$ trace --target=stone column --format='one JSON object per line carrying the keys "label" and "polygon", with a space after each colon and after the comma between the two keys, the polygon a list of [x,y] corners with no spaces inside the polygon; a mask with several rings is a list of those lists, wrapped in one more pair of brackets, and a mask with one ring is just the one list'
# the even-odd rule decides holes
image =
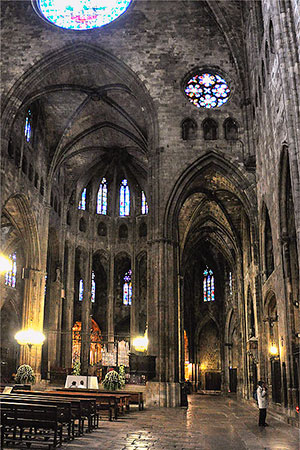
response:
{"label": "stone column", "polygon": [[136,264],[135,256],[134,252],[131,256],[131,260],[132,280],[132,300],[130,312],[130,336],[131,348],[133,348],[132,346],[133,340],[137,335],[138,332],[137,327],[138,320],[137,316],[138,312],[136,307],[136,303],[138,296],[138,288],[139,290],[138,282],[139,274],[138,276],[137,270],[138,264]]}
{"label": "stone column", "polygon": [[[45,277],[45,272],[33,269],[27,269],[28,278],[25,279],[24,288],[23,316],[22,321],[22,329],[32,328],[37,331],[43,332],[44,301]],[[41,376],[41,363],[42,345],[29,347],[28,345],[21,345],[20,352],[20,364],[29,364],[34,370],[36,377],[36,381],[39,381]]]}
{"label": "stone column", "polygon": [[84,263],[82,260],[82,265],[85,264],[82,268],[84,288],[81,315],[81,374],[86,375],[88,374],[89,359],[90,349],[90,340],[91,318],[91,282],[92,260],[92,256],[90,252],[87,259]]}
{"label": "stone column", "polygon": [[65,291],[65,298],[61,301],[65,302],[64,313],[64,327],[63,331],[62,352],[62,364],[64,368],[72,368],[72,328],[74,324],[73,322],[74,296],[74,286],[75,264],[75,247],[73,244],[69,244],[67,267]]}
{"label": "stone column", "polygon": [[62,285],[61,281],[60,268],[56,268],[55,280],[50,283],[49,304],[50,302],[48,321],[48,337],[47,335],[48,343],[48,362],[50,362],[50,368],[59,365],[59,351],[58,344],[61,325],[61,301],[62,303],[61,294]]}
{"label": "stone column", "polygon": [[111,255],[110,258],[109,266],[108,283],[108,297],[107,318],[107,325],[108,339],[108,343],[113,343],[114,341],[114,255]]}

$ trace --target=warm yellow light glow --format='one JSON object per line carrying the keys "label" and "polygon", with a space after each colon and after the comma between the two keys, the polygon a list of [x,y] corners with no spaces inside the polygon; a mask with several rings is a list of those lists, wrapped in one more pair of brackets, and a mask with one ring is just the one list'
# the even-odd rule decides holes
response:
{"label": "warm yellow light glow", "polygon": [[273,356],[279,355],[278,354],[278,349],[276,345],[274,344],[272,344],[269,349],[270,354]]}
{"label": "warm yellow light glow", "polygon": [[12,269],[12,260],[11,260],[7,257],[1,254],[0,257],[0,271],[1,273],[5,273],[11,271]]}
{"label": "warm yellow light glow", "polygon": [[27,330],[22,330],[16,333],[15,338],[20,345],[42,345],[45,339],[45,335],[41,332],[33,329],[25,329]]}
{"label": "warm yellow light glow", "polygon": [[200,369],[202,370],[206,370],[207,367],[205,363],[203,363],[200,365]]}
{"label": "warm yellow light glow", "polygon": [[146,351],[148,347],[148,339],[146,335],[145,336],[141,336],[134,339],[133,341],[133,345],[136,350],[142,352]]}

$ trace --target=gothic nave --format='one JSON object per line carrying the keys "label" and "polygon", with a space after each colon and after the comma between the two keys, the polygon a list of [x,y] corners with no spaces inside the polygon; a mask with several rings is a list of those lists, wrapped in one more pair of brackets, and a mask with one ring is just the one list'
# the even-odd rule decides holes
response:
{"label": "gothic nave", "polygon": [[[115,6],[102,23],[97,22],[108,3],[95,0],[2,0],[1,55],[2,64],[1,173],[1,253],[12,261],[12,270],[1,273],[1,384],[10,383],[19,364],[30,364],[34,370],[38,387],[44,389],[79,365],[82,374],[103,376],[108,368],[124,364],[129,380],[135,374],[131,362],[145,365],[147,406],[174,407],[182,405],[182,385],[186,381],[197,394],[219,392],[226,399],[229,393],[249,408],[254,402],[252,395],[260,378],[269,385],[269,410],[294,426],[299,420],[299,348],[300,326],[299,310],[300,194],[300,80],[299,71],[300,3],[296,0],[110,0]],[[20,345],[14,337],[17,331],[32,329],[45,333],[44,345]],[[148,338],[147,350],[140,352],[134,345],[135,337]]]}

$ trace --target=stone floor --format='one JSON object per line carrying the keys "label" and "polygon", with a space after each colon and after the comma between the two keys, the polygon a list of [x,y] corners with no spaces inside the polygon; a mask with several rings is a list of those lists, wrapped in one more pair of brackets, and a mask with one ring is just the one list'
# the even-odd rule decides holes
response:
{"label": "stone floor", "polygon": [[233,399],[209,396],[194,395],[190,396],[188,409],[184,408],[168,409],[147,409],[141,412],[136,410],[122,417],[117,422],[101,421],[99,429],[91,434],[78,439],[67,445],[63,445],[63,450],[76,450],[80,449],[89,450],[97,449],[102,450],[159,450],[166,449],[241,450],[245,449],[256,450],[300,450],[300,431],[268,415],[267,420],[270,426],[262,429],[258,427],[258,411],[253,407],[244,403],[239,403]]}

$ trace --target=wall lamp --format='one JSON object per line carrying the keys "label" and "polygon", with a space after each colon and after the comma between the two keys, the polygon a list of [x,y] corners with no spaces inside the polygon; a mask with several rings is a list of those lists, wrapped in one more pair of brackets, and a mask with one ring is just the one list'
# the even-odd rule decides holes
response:
{"label": "wall lamp", "polygon": [[263,322],[269,322],[270,327],[273,327],[275,322],[278,322],[278,315],[276,314],[275,318],[273,317],[268,317],[264,319],[263,318]]}
{"label": "wall lamp", "polygon": [[45,339],[45,335],[41,332],[33,329],[26,329],[24,330],[20,330],[20,331],[16,333],[15,338],[20,345],[28,345],[31,350],[32,345],[42,345]]}
{"label": "wall lamp", "polygon": [[0,254],[0,272],[2,273],[6,273],[12,270],[12,260],[9,259],[9,258],[2,254]]}

